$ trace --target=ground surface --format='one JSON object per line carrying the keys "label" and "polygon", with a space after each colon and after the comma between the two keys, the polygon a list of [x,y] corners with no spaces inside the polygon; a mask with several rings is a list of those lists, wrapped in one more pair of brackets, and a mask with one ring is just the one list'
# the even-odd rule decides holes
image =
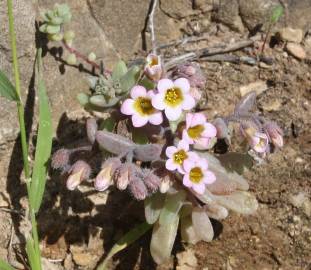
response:
{"label": "ground surface", "polygon": [[[205,93],[207,98],[201,104],[211,119],[217,115],[225,115],[233,109],[240,96],[240,87],[259,80],[267,83],[268,87],[257,99],[257,107],[266,116],[279,122],[285,132],[285,146],[267,158],[266,162],[244,174],[259,202],[259,210],[253,216],[243,216],[232,213],[222,224],[214,223],[217,233],[213,243],[199,243],[194,246],[183,245],[178,238],[171,261],[163,266],[155,266],[149,253],[149,234],[117,256],[110,269],[198,269],[298,269],[311,269],[311,79],[310,52],[306,43],[307,59],[299,60],[285,52],[283,43],[279,43],[271,49],[268,45],[264,53],[274,60],[272,66],[252,66],[244,64],[199,62],[207,78]],[[65,265],[65,269],[93,269],[97,262],[118,238],[135,224],[143,219],[141,204],[128,202],[132,199],[126,194],[120,194],[114,191],[99,196],[86,188],[79,191],[70,192],[65,189],[64,180],[55,173],[51,172],[44,203],[38,218],[43,255],[58,265]],[[105,51],[111,49],[107,56],[109,64],[119,56],[130,59],[135,51],[138,58],[144,56],[141,36],[148,8],[147,1],[131,1],[131,5],[125,6],[119,0],[104,4],[94,1],[67,1],[81,17],[72,21],[76,30],[84,24],[79,47],[86,50],[93,49],[91,45],[85,45],[88,41],[88,35],[92,36],[91,42],[104,43]],[[19,141],[15,141],[17,125],[9,123],[15,119],[14,107],[3,103],[0,148],[0,231],[0,257],[16,263],[16,252],[21,262],[20,245],[24,240],[21,234],[28,228],[20,215],[26,206],[24,185],[20,184],[21,165]],[[161,9],[157,11],[156,24],[159,45],[189,35],[208,35],[207,40],[169,48],[161,52],[168,58],[186,51],[246,39],[249,33],[246,29],[249,25],[247,18],[242,16],[235,26],[228,28],[212,19],[215,14],[203,9],[194,9],[186,0],[173,3],[162,1]],[[55,147],[69,143],[84,136],[83,125],[85,115],[75,100],[76,93],[88,89],[79,70],[67,66],[63,74],[56,59],[48,53],[44,60],[47,75],[47,84],[54,114],[54,122],[57,129]],[[197,265],[190,268],[180,265],[180,253],[184,250],[190,250],[197,259]],[[21,58],[22,77],[28,77],[32,54],[27,51]],[[237,51],[234,55],[251,56],[259,52],[254,48]],[[307,33],[308,28],[301,17],[296,26]],[[30,84],[28,102],[30,108],[34,102]],[[123,14],[136,13],[125,23]],[[50,6],[53,1],[40,1],[43,7]],[[256,45],[261,45],[262,35],[258,32]],[[4,57],[4,69],[9,70],[9,61]],[[8,208],[17,210],[18,214],[9,212]],[[31,132],[34,136],[36,127],[34,124]],[[224,23],[226,14],[224,10],[222,14]],[[30,81],[24,79],[25,86]],[[33,121],[28,121],[31,128]],[[114,15],[109,14],[113,9]],[[240,33],[232,31],[238,29]],[[299,8],[304,11],[306,7]]]}

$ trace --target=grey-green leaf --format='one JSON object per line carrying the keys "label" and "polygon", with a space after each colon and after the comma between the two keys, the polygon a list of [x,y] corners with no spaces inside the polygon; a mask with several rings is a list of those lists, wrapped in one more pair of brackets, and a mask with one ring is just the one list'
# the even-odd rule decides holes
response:
{"label": "grey-green leaf", "polygon": [[186,198],[186,192],[183,190],[181,190],[177,192],[172,194],[168,193],[162,210],[160,214],[159,223],[162,225],[166,225],[170,223],[175,219],[179,212]]}
{"label": "grey-green leaf", "polygon": [[30,199],[36,212],[39,210],[42,200],[45,188],[46,181],[47,175],[47,170],[48,162],[50,157],[52,145],[52,136],[53,134],[50,108],[45,86],[41,70],[41,49],[39,49],[37,56],[37,66],[38,86],[39,108],[39,123],[38,132],[35,155],[35,159],[32,176],[31,185],[31,197]]}
{"label": "grey-green leaf", "polygon": [[118,62],[113,69],[112,74],[112,78],[114,81],[118,80],[127,73],[128,70],[126,65],[124,61],[121,60],[119,61]]}
{"label": "grey-green leaf", "polygon": [[103,95],[95,95],[91,97],[90,96],[89,102],[94,105],[99,107],[106,108],[114,106],[119,100],[119,98],[115,97],[116,98],[111,98],[108,102]]}
{"label": "grey-green leaf", "polygon": [[84,107],[89,103],[89,95],[85,93],[80,93],[77,95],[77,99],[80,104]]}
{"label": "grey-green leaf", "polygon": [[109,262],[110,258],[120,251],[124,249],[134,242],[147,232],[152,226],[150,225],[145,222],[141,224],[140,224],[124,235],[112,248],[109,252],[103,263],[98,266],[97,270],[106,270],[107,263]]}
{"label": "grey-green leaf", "polygon": [[192,215],[192,221],[195,232],[198,237],[203,240],[207,242],[213,241],[212,240],[214,236],[214,233],[212,225],[208,216],[204,209],[204,208],[195,207],[193,210]]}
{"label": "grey-green leaf", "polygon": [[150,245],[150,251],[152,256],[154,260],[157,264],[161,264],[167,261],[169,258],[176,238],[179,221],[179,215],[176,215],[173,219],[171,223],[163,225],[162,225],[158,222],[154,224],[153,230],[152,237]]}
{"label": "grey-green leaf", "polygon": [[192,216],[190,215],[181,218],[181,225],[180,227],[182,240],[186,242],[186,243],[195,244],[201,240],[196,233],[193,226],[192,220]]}
{"label": "grey-green leaf", "polygon": [[18,97],[14,86],[13,85],[2,70],[0,70],[0,96],[2,96],[6,98],[11,101],[18,101]]}
{"label": "grey-green leaf", "polygon": [[158,219],[165,200],[165,194],[163,194],[159,192],[156,193],[149,197],[144,200],[145,213],[145,217],[148,224],[154,224]]}
{"label": "grey-green leaf", "polygon": [[140,69],[138,66],[134,66],[130,68],[124,76],[122,76],[120,80],[121,86],[123,93],[125,93],[131,90],[131,89],[136,83],[138,79],[140,73]]}
{"label": "grey-green leaf", "polygon": [[15,270],[13,267],[1,259],[0,260],[0,270]]}

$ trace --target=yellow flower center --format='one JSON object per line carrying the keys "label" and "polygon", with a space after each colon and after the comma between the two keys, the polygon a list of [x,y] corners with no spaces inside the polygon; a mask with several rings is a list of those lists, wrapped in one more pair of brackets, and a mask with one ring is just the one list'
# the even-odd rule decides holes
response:
{"label": "yellow flower center", "polygon": [[204,130],[204,126],[202,125],[195,125],[197,126],[190,127],[187,131],[190,138],[194,139],[199,138]]}
{"label": "yellow flower center", "polygon": [[149,64],[150,67],[152,67],[159,64],[158,61],[158,57],[152,57],[148,64]]}
{"label": "yellow flower center", "polygon": [[182,164],[185,159],[187,159],[188,156],[187,155],[185,151],[183,150],[181,150],[175,153],[174,154],[173,156],[174,162],[180,165]]}
{"label": "yellow flower center", "polygon": [[201,182],[203,177],[203,173],[200,167],[195,167],[191,169],[190,174],[190,181],[194,183],[196,183],[196,184]]}
{"label": "yellow flower center", "polygon": [[181,89],[176,87],[174,87],[167,90],[165,96],[165,101],[169,106],[174,107],[175,107],[182,103],[183,99],[183,97]]}
{"label": "yellow flower center", "polygon": [[141,115],[150,115],[154,113],[155,111],[151,103],[151,99],[150,98],[140,97],[138,98],[137,98],[134,104],[134,107],[137,112]]}

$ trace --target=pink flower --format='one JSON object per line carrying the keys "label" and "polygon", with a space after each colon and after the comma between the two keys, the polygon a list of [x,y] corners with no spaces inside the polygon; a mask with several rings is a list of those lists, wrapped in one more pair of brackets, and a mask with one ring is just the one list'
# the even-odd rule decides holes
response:
{"label": "pink flower", "polygon": [[202,195],[205,191],[206,185],[213,183],[216,179],[216,177],[213,172],[209,171],[208,168],[208,163],[206,159],[198,157],[190,159],[189,159],[185,161],[183,167],[185,171],[185,174],[183,178],[183,184],[187,187],[191,188],[196,192]]}
{"label": "pink flower", "polygon": [[121,112],[126,115],[132,115],[132,122],[134,127],[141,127],[145,125],[149,122],[154,125],[158,125],[162,123],[163,120],[162,113],[155,109],[152,105],[151,101],[155,94],[152,90],[148,91],[142,86],[137,86],[133,87],[130,93],[131,98],[125,100],[121,106]]}
{"label": "pink flower", "polygon": [[191,159],[196,157],[197,155],[193,152],[189,152],[189,144],[183,140],[180,140],[177,147],[173,146],[170,146],[166,148],[166,155],[169,159],[166,162],[166,169],[172,171],[176,170],[177,169],[179,173],[184,173],[183,164],[185,160]]}
{"label": "pink flower", "polygon": [[269,140],[268,136],[264,133],[258,132],[256,132],[253,136],[249,138],[249,143],[251,148],[255,151],[259,153],[265,153],[269,148]]}
{"label": "pink flower", "polygon": [[190,144],[197,144],[203,148],[207,148],[210,142],[210,139],[216,136],[217,132],[215,126],[210,123],[207,122],[206,119],[205,115],[201,113],[197,113],[193,114],[189,112],[186,116],[186,129],[183,131],[182,138]]}
{"label": "pink flower", "polygon": [[161,63],[161,59],[160,56],[153,54],[149,54],[147,57],[147,63],[144,70],[146,76],[150,79],[154,81],[158,81],[161,78],[163,71]]}
{"label": "pink flower", "polygon": [[171,121],[176,121],[181,115],[183,110],[191,110],[195,105],[195,101],[193,97],[189,93],[190,89],[190,85],[188,80],[184,78],[180,78],[174,81],[167,79],[162,79],[158,82],[157,86],[158,92],[152,99],[152,106],[159,110],[164,110],[167,118]]}
{"label": "pink flower", "polygon": [[268,151],[269,149],[269,139],[267,135],[267,134],[260,132],[253,124],[249,123],[243,123],[245,124],[241,124],[240,129],[241,131],[243,136],[245,136],[251,148],[258,153],[264,153]]}

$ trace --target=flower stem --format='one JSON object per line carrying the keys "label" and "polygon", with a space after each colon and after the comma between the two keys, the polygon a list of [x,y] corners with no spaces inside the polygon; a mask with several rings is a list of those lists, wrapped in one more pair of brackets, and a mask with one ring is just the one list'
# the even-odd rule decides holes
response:
{"label": "flower stem", "polygon": [[9,32],[11,41],[11,45],[13,64],[13,68],[15,80],[15,87],[16,93],[18,97],[17,106],[18,114],[20,129],[22,152],[24,167],[24,172],[26,180],[27,189],[29,205],[30,213],[30,219],[32,226],[32,235],[34,242],[34,249],[36,253],[36,258],[39,262],[39,266],[41,270],[41,259],[39,245],[39,240],[36,220],[35,211],[33,207],[30,189],[31,181],[30,168],[28,158],[28,146],[27,142],[25,122],[24,115],[24,108],[21,96],[21,90],[19,68],[17,54],[16,41],[16,37],[14,27],[14,22],[13,7],[12,0],[7,0],[7,4],[9,21]]}

